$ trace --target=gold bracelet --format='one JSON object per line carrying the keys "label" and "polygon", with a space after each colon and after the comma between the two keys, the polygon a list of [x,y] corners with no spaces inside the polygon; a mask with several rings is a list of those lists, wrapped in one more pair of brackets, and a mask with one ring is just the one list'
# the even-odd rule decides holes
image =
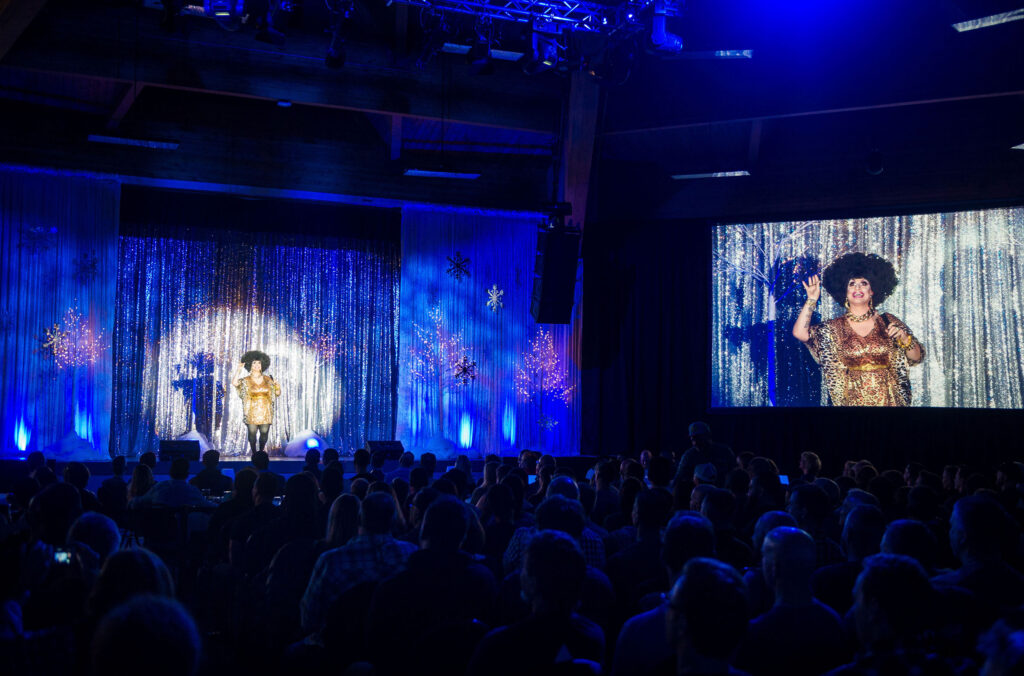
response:
{"label": "gold bracelet", "polygon": [[898,346],[905,351],[911,349],[914,340],[913,337],[908,335],[905,343],[903,342],[897,342]]}

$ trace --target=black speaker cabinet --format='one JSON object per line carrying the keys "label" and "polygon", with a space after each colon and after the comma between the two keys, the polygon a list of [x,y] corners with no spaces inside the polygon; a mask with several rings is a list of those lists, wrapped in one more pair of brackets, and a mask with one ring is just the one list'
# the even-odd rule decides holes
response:
{"label": "black speaker cabinet", "polygon": [[161,440],[159,446],[159,461],[172,461],[178,458],[183,457],[191,461],[198,461],[200,458],[200,445],[199,441],[193,440]]}

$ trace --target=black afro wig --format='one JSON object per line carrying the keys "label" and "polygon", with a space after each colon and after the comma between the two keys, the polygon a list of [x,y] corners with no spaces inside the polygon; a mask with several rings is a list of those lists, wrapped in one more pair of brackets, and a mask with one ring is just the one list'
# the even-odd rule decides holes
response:
{"label": "black afro wig", "polygon": [[253,361],[258,361],[261,363],[262,371],[265,372],[269,369],[270,363],[270,357],[264,352],[256,350],[251,350],[242,355],[241,360],[247,371],[251,371]]}
{"label": "black afro wig", "polygon": [[845,305],[847,294],[847,285],[851,279],[862,278],[867,279],[871,286],[874,306],[880,305],[889,297],[898,283],[896,272],[892,264],[878,255],[856,252],[841,256],[829,265],[823,273],[822,282],[825,289],[839,305]]}

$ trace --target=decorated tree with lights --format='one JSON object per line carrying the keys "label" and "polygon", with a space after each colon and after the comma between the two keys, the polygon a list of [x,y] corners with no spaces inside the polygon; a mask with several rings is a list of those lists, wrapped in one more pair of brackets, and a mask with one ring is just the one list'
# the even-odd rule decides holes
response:
{"label": "decorated tree with lights", "polygon": [[534,404],[538,409],[538,424],[545,429],[551,429],[558,422],[543,413],[545,400],[557,401],[567,405],[574,390],[574,386],[568,382],[567,371],[556,352],[551,332],[540,327],[531,342],[529,351],[523,353],[521,364],[516,368],[515,379],[516,392],[520,399]]}
{"label": "decorated tree with lights", "polygon": [[429,323],[423,326],[413,321],[414,345],[410,348],[409,370],[412,380],[434,387],[436,395],[437,428],[439,436],[443,436],[445,413],[445,393],[454,388],[463,387],[476,378],[476,362],[469,359],[470,348],[465,345],[461,331],[453,332],[448,329],[440,305],[435,305],[428,313]]}
{"label": "decorated tree with lights", "polygon": [[109,347],[109,341],[102,329],[94,331],[87,318],[72,307],[66,310],[61,321],[44,330],[44,336],[41,340],[40,351],[51,359],[58,369],[65,370],[94,364]]}

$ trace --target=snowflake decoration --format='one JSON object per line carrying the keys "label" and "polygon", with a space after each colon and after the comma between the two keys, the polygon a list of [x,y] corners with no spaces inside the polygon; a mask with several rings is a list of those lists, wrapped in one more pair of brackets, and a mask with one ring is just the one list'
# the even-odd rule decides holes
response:
{"label": "snowflake decoration", "polygon": [[85,284],[94,280],[98,275],[98,258],[95,254],[91,255],[83,253],[74,261],[74,271],[73,276],[76,282],[80,284]]}
{"label": "snowflake decoration", "polygon": [[52,243],[53,235],[57,233],[57,228],[53,226],[49,227],[37,225],[22,227],[18,247],[27,250],[32,254],[36,254],[52,247]]}
{"label": "snowflake decoration", "polygon": [[487,306],[491,309],[492,312],[497,312],[499,308],[503,307],[502,299],[504,294],[504,291],[497,288],[496,284],[493,284],[491,288],[487,290],[488,296]]}
{"label": "snowflake decoration", "polygon": [[461,360],[456,363],[455,368],[455,376],[456,384],[466,386],[472,380],[476,380],[476,362],[469,360],[467,356],[463,356]]}
{"label": "snowflake decoration", "polygon": [[541,415],[538,419],[537,423],[539,427],[547,431],[552,430],[558,423],[558,421],[551,417],[546,415]]}
{"label": "snowflake decoration", "polygon": [[457,251],[454,258],[450,256],[446,257],[449,263],[446,273],[459,281],[464,277],[469,277],[470,273],[468,269],[468,264],[470,263],[470,259],[464,257]]}
{"label": "snowflake decoration", "polygon": [[52,358],[55,365],[60,369],[82,366],[95,363],[109,346],[107,338],[102,330],[94,333],[84,316],[79,313],[76,308],[67,308],[61,323],[56,323],[44,331],[45,335],[41,342],[40,350]]}

